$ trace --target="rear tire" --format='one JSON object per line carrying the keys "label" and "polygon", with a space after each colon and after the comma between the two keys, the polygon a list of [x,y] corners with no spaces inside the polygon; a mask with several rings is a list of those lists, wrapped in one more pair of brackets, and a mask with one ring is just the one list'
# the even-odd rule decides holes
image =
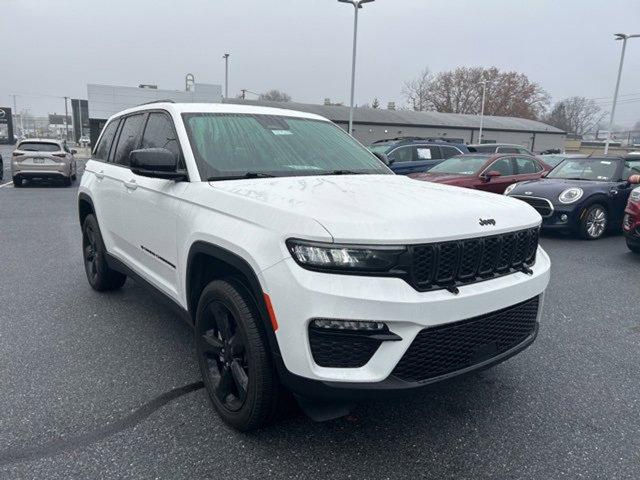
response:
{"label": "rear tire", "polygon": [[64,186],[66,186],[68,187],[72,185],[73,181],[72,177],[70,176],[66,178],[63,181]]}
{"label": "rear tire", "polygon": [[23,184],[23,182],[22,178],[18,177],[13,177],[13,182],[14,188],[21,188]]}
{"label": "rear tire", "polygon": [[640,246],[634,245],[629,242],[629,240],[626,240],[626,242],[628,249],[632,252],[636,254],[640,254]]}
{"label": "rear tire", "polygon": [[255,303],[242,285],[232,281],[214,280],[205,287],[200,297],[196,314],[195,337],[196,353],[204,384],[212,405],[224,422],[240,431],[250,431],[269,424],[276,418],[283,400],[283,391],[273,364],[267,338],[257,313],[252,307]]}
{"label": "rear tire", "polygon": [[590,240],[596,240],[602,237],[608,229],[608,216],[606,208],[600,204],[595,204],[586,208],[579,223],[579,234],[583,239]]}
{"label": "rear tire", "polygon": [[123,286],[126,280],[127,276],[108,267],[106,259],[106,250],[101,235],[97,221],[93,214],[89,214],[85,219],[83,225],[83,255],[85,270],[89,284],[95,291],[105,291],[116,290]]}

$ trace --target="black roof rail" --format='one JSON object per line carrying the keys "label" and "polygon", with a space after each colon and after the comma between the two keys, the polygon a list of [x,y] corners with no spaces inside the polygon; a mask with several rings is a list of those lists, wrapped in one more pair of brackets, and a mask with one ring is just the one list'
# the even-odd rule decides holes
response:
{"label": "black roof rail", "polygon": [[138,106],[149,105],[149,104],[160,103],[176,103],[174,100],[170,99],[157,99],[159,100],[155,100],[139,104]]}
{"label": "black roof rail", "polygon": [[437,142],[452,143],[465,143],[463,139],[454,138],[438,137],[430,137],[408,136],[401,136],[403,137],[398,137],[374,141],[373,144],[392,142],[417,141]]}

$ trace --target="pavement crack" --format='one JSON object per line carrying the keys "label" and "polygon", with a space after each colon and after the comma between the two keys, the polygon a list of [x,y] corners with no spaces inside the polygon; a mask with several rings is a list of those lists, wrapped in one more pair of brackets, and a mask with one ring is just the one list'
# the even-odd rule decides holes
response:
{"label": "pavement crack", "polygon": [[83,433],[73,437],[55,440],[39,445],[0,451],[0,466],[52,456],[71,450],[88,446],[121,431],[131,428],[144,420],[161,407],[182,396],[204,387],[202,380],[163,393],[142,405],[123,418],[99,427],[91,431]]}

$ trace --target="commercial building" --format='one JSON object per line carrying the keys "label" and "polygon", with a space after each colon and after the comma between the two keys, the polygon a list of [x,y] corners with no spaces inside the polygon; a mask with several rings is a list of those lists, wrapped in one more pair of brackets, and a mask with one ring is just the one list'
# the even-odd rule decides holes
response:
{"label": "commercial building", "polygon": [[[367,108],[354,108],[353,135],[366,146],[377,140],[402,136],[412,136],[434,138],[449,138],[462,140],[466,143],[480,143],[479,138],[480,115],[476,115]],[[483,136],[482,143],[509,143],[521,145],[535,152],[540,152],[550,149],[564,149],[565,132],[557,128],[538,121],[512,117],[485,116],[483,120]],[[224,102],[269,106],[303,111],[324,116],[346,130],[348,130],[349,108],[344,106],[310,104],[291,102],[270,102],[236,99],[225,99]]]}
{"label": "commercial building", "polygon": [[88,112],[91,144],[94,144],[107,119],[122,110],[146,103],[162,100],[171,100],[177,102],[220,102],[222,97],[222,89],[220,85],[195,83],[188,85],[189,89],[183,91],[159,89],[154,85],[142,85],[138,87],[116,86],[93,84],[87,85]]}

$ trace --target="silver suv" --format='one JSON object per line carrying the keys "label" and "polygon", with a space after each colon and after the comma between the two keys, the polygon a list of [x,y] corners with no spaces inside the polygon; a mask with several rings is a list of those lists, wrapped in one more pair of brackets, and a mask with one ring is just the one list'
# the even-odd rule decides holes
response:
{"label": "silver suv", "polygon": [[76,180],[77,168],[75,157],[76,150],[68,147],[66,141],[47,139],[25,139],[20,142],[12,155],[11,170],[14,186],[18,188],[23,185],[23,180],[44,179],[61,179],[68,187]]}

